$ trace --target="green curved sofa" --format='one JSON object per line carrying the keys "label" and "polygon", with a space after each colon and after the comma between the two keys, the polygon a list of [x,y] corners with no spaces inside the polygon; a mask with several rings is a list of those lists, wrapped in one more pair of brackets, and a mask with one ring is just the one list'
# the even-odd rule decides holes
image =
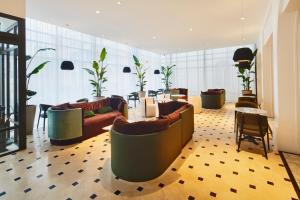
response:
{"label": "green curved sofa", "polygon": [[178,156],[185,145],[192,137],[194,130],[194,114],[193,107],[191,106],[180,113],[180,119],[169,125],[167,129],[157,132],[143,134],[143,133],[131,135],[118,132],[113,127],[110,133],[111,135],[111,167],[114,174],[124,180],[134,182],[148,181],[162,175],[165,171]]}

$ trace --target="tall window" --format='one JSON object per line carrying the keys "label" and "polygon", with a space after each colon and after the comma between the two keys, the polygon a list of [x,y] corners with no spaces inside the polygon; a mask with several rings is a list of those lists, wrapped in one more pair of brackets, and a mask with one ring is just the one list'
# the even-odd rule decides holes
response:
{"label": "tall window", "polygon": [[[227,101],[235,101],[240,94],[242,89],[241,82],[239,78],[237,78],[237,69],[233,66],[234,64],[233,60],[232,60],[235,50],[241,46],[234,46],[236,47],[231,47],[214,49],[210,49],[191,52],[172,54],[166,55],[164,63],[169,64],[177,64],[174,71],[173,82],[173,87],[179,87],[188,88],[190,95],[200,95],[201,91],[204,91],[210,88],[224,88],[226,91],[226,95]],[[256,47],[253,45],[245,45],[253,50]]]}
{"label": "tall window", "polygon": [[[190,52],[166,55],[164,56],[151,52],[139,49],[123,44],[85,34],[62,27],[49,24],[32,19],[26,19],[27,49],[27,54],[31,55],[37,50],[41,48],[50,47],[57,50],[54,52],[46,52],[39,55],[35,61],[37,65],[42,61],[49,60],[51,61],[40,74],[32,78],[31,88],[39,93],[31,99],[29,103],[37,104],[41,103],[56,104],[64,102],[71,102],[84,97],[91,97],[92,88],[88,81],[90,77],[82,68],[91,66],[93,60],[98,59],[101,49],[105,47],[108,53],[106,60],[108,68],[105,96],[116,94],[125,96],[131,92],[139,90],[136,84],[136,77],[132,74],[124,74],[122,70],[124,66],[130,66],[134,73],[134,66],[132,55],[135,54],[148,69],[146,74],[147,84],[146,89],[155,90],[163,87],[160,75],[154,75],[154,69],[160,69],[161,64],[176,64],[173,79],[173,87],[181,87],[188,88],[190,95],[200,95],[201,92],[209,88],[222,88],[226,89],[227,101],[235,101],[242,89],[240,80],[237,77],[237,71],[232,60],[233,55],[238,46],[225,48],[202,50]],[[60,70],[60,63],[65,60],[70,60],[74,63],[75,69],[71,71],[64,71]],[[253,49],[255,45],[246,45]]]}
{"label": "tall window", "polygon": [[[138,90],[136,83],[136,78],[134,74],[124,74],[122,70],[124,66],[130,66],[133,73],[135,71],[132,55],[135,54],[148,69],[146,76],[147,82],[146,90],[150,89],[155,90],[161,87],[160,78],[153,74],[154,69],[159,69],[161,64],[161,55],[146,51],[108,40],[85,34],[62,27],[57,26],[31,19],[26,19],[26,30],[27,54],[31,55],[37,50],[41,48],[53,48],[57,50],[53,52],[44,52],[40,54],[36,58],[34,65],[46,60],[51,61],[38,75],[32,78],[31,85],[32,90],[37,91],[37,95],[33,97],[30,103],[37,104],[41,103],[56,104],[66,102],[72,102],[84,97],[91,97],[92,88],[89,82],[90,76],[81,68],[86,67],[91,67],[93,60],[99,59],[99,54],[104,46],[108,52],[106,60],[108,67],[106,89],[103,95],[108,96],[112,94],[125,95]],[[71,71],[64,71],[60,69],[60,63],[65,60],[69,60],[74,63],[75,69]]]}

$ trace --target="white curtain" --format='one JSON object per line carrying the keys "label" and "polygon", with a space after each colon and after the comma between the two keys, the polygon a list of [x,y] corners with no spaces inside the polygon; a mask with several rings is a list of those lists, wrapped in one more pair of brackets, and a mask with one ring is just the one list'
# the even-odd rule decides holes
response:
{"label": "white curtain", "polygon": [[[236,101],[242,90],[241,81],[237,76],[237,68],[233,67],[234,63],[232,59],[234,53],[236,49],[242,46],[237,46],[231,47],[224,48],[203,50],[191,52],[172,54],[166,55],[164,59],[164,63],[169,65],[176,64],[172,78],[173,83],[172,87],[189,88],[189,95],[200,95],[201,91],[206,91],[207,89],[220,88],[224,88],[226,91],[226,100],[230,102]],[[242,47],[248,47],[253,50],[255,46],[253,45],[247,45]],[[253,90],[255,90],[254,85],[252,85]]]}
{"label": "white curtain", "polygon": [[[146,90],[156,90],[163,87],[161,80],[161,75],[155,75],[154,70],[165,64],[176,64],[173,77],[172,76],[173,83],[172,87],[178,87],[189,88],[189,95],[197,95],[209,88],[222,88],[226,89],[227,101],[235,101],[242,89],[240,80],[237,77],[237,71],[233,64],[232,58],[234,52],[239,46],[225,48],[204,50],[162,56],[151,52],[139,49],[123,44],[85,34],[62,27],[26,18],[26,45],[27,55],[33,55],[39,48],[53,48],[57,51],[49,51],[40,53],[33,62],[29,72],[35,66],[40,63],[47,60],[52,61],[37,75],[33,76],[30,85],[30,89],[37,91],[37,95],[32,98],[29,103],[37,105],[41,103],[50,104],[58,104],[66,102],[73,102],[81,98],[91,98],[92,88],[88,80],[92,77],[81,68],[86,67],[90,68],[93,60],[98,59],[101,50],[104,46],[108,52],[106,60],[108,67],[106,89],[103,95],[108,96],[115,94],[125,96],[131,92],[138,91],[135,74],[122,72],[124,66],[130,66],[133,73],[135,71],[132,56],[134,53],[147,68],[146,78],[148,82],[146,86]],[[71,71],[64,71],[60,69],[61,62],[68,59],[74,63],[75,69]],[[246,45],[253,49],[255,45]]]}
{"label": "white curtain", "polygon": [[[107,51],[106,65],[108,63],[108,70],[107,74],[108,80],[104,94],[106,97],[115,94],[125,96],[131,92],[138,91],[136,84],[136,76],[132,74],[135,70],[132,56],[134,53],[147,68],[146,78],[148,82],[146,86],[146,90],[150,89],[155,90],[162,87],[160,77],[153,73],[155,69],[159,69],[162,62],[161,55],[139,49],[115,42],[85,34],[62,27],[57,26],[27,18],[26,21],[26,50],[27,55],[33,55],[39,48],[53,48],[57,51],[48,51],[40,53],[35,59],[28,71],[30,71],[38,64],[47,60],[52,61],[38,74],[33,76],[30,85],[30,89],[37,91],[37,95],[32,98],[29,103],[37,105],[41,103],[54,105],[66,102],[73,102],[81,98],[91,98],[92,88],[89,83],[90,75],[81,68],[86,67],[91,68],[92,60],[98,60],[102,48],[105,47]],[[65,71],[60,69],[61,62],[68,59],[74,63],[75,69],[71,71]],[[130,66],[132,73],[129,74],[122,71],[124,66]]]}

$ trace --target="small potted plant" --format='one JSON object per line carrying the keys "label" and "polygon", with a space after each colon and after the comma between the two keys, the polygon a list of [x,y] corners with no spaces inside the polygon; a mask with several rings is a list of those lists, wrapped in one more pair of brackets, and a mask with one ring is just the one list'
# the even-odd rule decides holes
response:
{"label": "small potted plant", "polygon": [[139,90],[138,95],[139,93],[139,98],[142,98],[146,96],[146,92],[144,91],[147,81],[145,79],[146,70],[143,64],[141,64],[138,58],[134,55],[133,56],[134,62],[136,70],[137,71],[133,74],[135,74],[137,78],[137,85],[135,85],[139,87]]}
{"label": "small potted plant", "polygon": [[234,65],[238,68],[238,73],[237,77],[241,78],[242,80],[242,84],[243,88],[242,93],[244,95],[250,95],[252,94],[251,85],[251,83],[255,80],[251,78],[251,74],[255,74],[255,71],[253,70],[252,69],[255,63],[254,60],[256,56],[257,52],[257,50],[256,49],[253,53],[253,57],[252,60],[239,62],[240,63]]}
{"label": "small potted plant", "polygon": [[86,68],[82,68],[86,71],[91,75],[94,76],[92,77],[94,78],[89,80],[91,85],[93,86],[93,90],[92,94],[95,96],[93,98],[95,101],[100,100],[106,98],[103,96],[103,91],[105,90],[104,83],[108,80],[105,76],[105,75],[107,71],[107,65],[104,65],[104,61],[106,57],[107,53],[105,48],[103,48],[100,54],[99,60],[97,61],[94,60],[92,65],[92,69]]}
{"label": "small potted plant", "polygon": [[[27,73],[26,78],[27,78],[26,87],[26,96],[27,94],[26,101],[26,134],[29,135],[33,133],[33,128],[36,110],[36,105],[32,105],[28,104],[28,102],[31,98],[37,94],[37,92],[29,89],[29,87],[30,81],[32,76],[37,74],[51,61],[44,61],[37,66],[29,73]],[[51,48],[45,48],[37,50],[33,56],[28,55],[26,56],[26,60],[28,63],[26,67],[26,73],[31,67],[31,65],[33,60],[38,53],[46,51],[55,51],[55,49]]]}
{"label": "small potted plant", "polygon": [[172,84],[171,79],[170,81],[171,76],[173,73],[173,68],[177,65],[172,65],[170,66],[161,66],[161,72],[163,76],[162,79],[163,84],[164,82],[165,88],[165,92],[168,93]]}

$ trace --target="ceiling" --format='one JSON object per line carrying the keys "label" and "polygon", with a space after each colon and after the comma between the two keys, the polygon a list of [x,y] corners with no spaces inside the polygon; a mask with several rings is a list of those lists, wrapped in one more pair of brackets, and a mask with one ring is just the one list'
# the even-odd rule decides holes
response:
{"label": "ceiling", "polygon": [[[217,48],[221,47],[254,43],[257,39],[270,0],[27,0],[26,16],[32,18],[61,26],[66,26],[71,29],[96,36],[123,43],[139,48],[162,54],[197,50],[207,48]],[[96,11],[101,11],[97,15]],[[245,16],[245,20],[240,19]]]}

